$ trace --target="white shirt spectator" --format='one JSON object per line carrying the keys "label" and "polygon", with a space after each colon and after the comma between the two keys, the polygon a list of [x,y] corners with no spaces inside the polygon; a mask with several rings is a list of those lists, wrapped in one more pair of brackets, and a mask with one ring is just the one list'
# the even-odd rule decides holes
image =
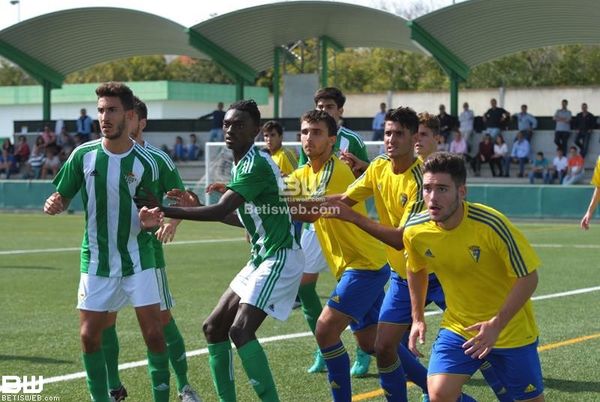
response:
{"label": "white shirt spectator", "polygon": [[460,126],[460,130],[463,134],[467,132],[470,133],[473,131],[474,127],[474,112],[469,109],[462,111],[459,117]]}
{"label": "white shirt spectator", "polygon": [[506,156],[508,152],[508,148],[506,143],[504,143],[500,145],[498,144],[494,144],[494,153],[495,155],[499,155]]}
{"label": "white shirt spectator", "polygon": [[[558,109],[554,116],[556,120],[556,126],[555,131],[566,132],[570,131],[571,129],[570,123],[572,118],[572,115],[570,111],[565,109]],[[557,120],[560,118],[562,120]]]}
{"label": "white shirt spectator", "polygon": [[568,163],[568,159],[564,156],[560,157],[556,156],[553,160],[553,165],[557,171],[564,171],[567,169]]}

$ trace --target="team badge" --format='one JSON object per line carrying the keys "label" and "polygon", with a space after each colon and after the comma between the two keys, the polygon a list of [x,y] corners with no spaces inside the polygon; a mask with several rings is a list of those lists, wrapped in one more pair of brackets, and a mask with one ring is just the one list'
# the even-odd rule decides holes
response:
{"label": "team badge", "polygon": [[471,255],[475,262],[478,262],[480,258],[480,250],[479,246],[470,246],[469,249],[469,251]]}
{"label": "team badge", "polygon": [[136,177],[134,173],[132,172],[130,172],[125,175],[125,180],[128,184],[132,184],[136,181]]}

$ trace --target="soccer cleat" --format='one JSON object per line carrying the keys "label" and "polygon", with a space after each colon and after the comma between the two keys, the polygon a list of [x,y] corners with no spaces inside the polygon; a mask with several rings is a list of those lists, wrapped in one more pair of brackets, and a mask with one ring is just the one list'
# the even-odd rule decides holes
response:
{"label": "soccer cleat", "polygon": [[110,390],[110,395],[114,400],[116,402],[124,401],[125,399],[128,395],[127,391],[123,385],[122,384],[119,388],[112,390]]}
{"label": "soccer cleat", "polygon": [[363,351],[363,350],[357,347],[357,352],[355,361],[350,371],[352,377],[360,377],[364,376],[368,373],[369,367],[371,360],[371,356]]}
{"label": "soccer cleat", "polygon": [[189,384],[184,386],[178,395],[180,400],[183,402],[202,402],[202,400],[198,395],[194,389],[193,389]]}
{"label": "soccer cleat", "polygon": [[320,350],[317,349],[314,354],[314,361],[312,365],[307,371],[309,373],[316,373],[323,372],[327,371],[325,361],[320,351]]}

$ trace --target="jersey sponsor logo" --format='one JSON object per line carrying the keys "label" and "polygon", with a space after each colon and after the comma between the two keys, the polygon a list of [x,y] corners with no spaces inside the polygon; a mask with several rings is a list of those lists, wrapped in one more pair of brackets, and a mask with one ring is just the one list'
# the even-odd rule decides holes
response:
{"label": "jersey sponsor logo", "polygon": [[401,196],[401,204],[403,208],[406,204],[408,200],[408,195],[406,193],[402,193]]}
{"label": "jersey sponsor logo", "polygon": [[134,173],[132,172],[128,172],[125,176],[124,178],[127,183],[129,184],[133,184],[136,180],[137,179]]}
{"label": "jersey sponsor logo", "polygon": [[332,295],[331,299],[333,302],[338,303],[340,302],[340,297],[337,295],[333,296]]}
{"label": "jersey sponsor logo", "polygon": [[536,391],[537,389],[533,384],[529,384],[525,389],[524,392],[526,393],[530,393]]}
{"label": "jersey sponsor logo", "polygon": [[481,254],[480,248],[481,247],[477,246],[474,245],[469,247],[469,251],[474,261],[478,263],[480,258],[480,252]]}
{"label": "jersey sponsor logo", "polygon": [[435,258],[435,257],[430,249],[428,248],[425,252],[425,254],[424,254],[426,257]]}

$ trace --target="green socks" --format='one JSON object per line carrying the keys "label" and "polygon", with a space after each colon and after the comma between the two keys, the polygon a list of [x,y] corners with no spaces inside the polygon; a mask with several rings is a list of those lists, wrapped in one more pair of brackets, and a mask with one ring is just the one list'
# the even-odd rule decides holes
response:
{"label": "green socks", "polygon": [[102,348],[98,351],[93,353],[82,353],[82,358],[87,378],[87,385],[94,402],[110,402],[109,399],[106,369],[104,354]]}
{"label": "green socks", "polygon": [[242,363],[250,382],[261,401],[275,402],[279,402],[279,400],[275,385],[266,355],[260,343],[256,340],[252,340],[237,350],[242,362]]}
{"label": "green socks", "polygon": [[298,294],[302,303],[302,310],[304,314],[306,320],[311,330],[314,334],[318,318],[322,311],[322,307],[321,302],[317,293],[316,292],[316,282],[312,282],[300,286]]}
{"label": "green socks", "polygon": [[154,402],[169,402],[169,393],[170,389],[169,384],[170,379],[169,366],[169,360],[167,352],[155,354],[150,351],[147,352],[148,362],[148,370],[150,377],[152,386],[152,390]]}
{"label": "green socks", "polygon": [[221,402],[235,402],[236,400],[232,349],[230,341],[228,341],[212,344],[208,344],[209,358],[209,363],[214,385]]}
{"label": "green socks", "polygon": [[118,389],[122,384],[120,380],[118,368],[119,347],[119,343],[116,331],[116,326],[112,324],[112,326],[104,330],[102,336],[102,349],[104,353],[108,378],[108,385],[111,390]]}
{"label": "green socks", "polygon": [[185,386],[189,384],[187,376],[188,368],[184,341],[179,331],[174,319],[171,319],[167,325],[163,327],[164,334],[170,363],[175,373],[178,391],[181,391]]}

